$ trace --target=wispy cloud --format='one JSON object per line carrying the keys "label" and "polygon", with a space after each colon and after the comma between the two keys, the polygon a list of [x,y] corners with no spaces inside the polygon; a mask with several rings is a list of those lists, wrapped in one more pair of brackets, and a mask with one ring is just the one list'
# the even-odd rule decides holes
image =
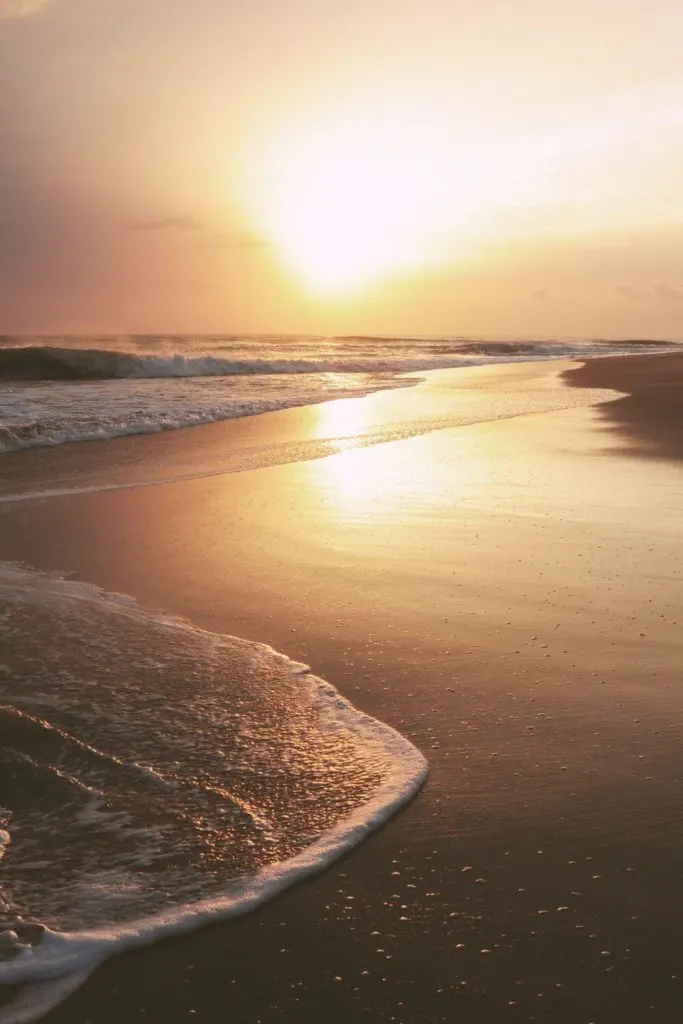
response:
{"label": "wispy cloud", "polygon": [[142,231],[198,231],[203,230],[203,226],[201,222],[190,216],[165,216],[138,220],[132,222],[128,225],[131,230]]}
{"label": "wispy cloud", "polygon": [[621,298],[631,301],[642,301],[645,296],[642,290],[635,287],[629,284],[620,284],[615,287],[617,292]]}
{"label": "wispy cloud", "polygon": [[658,298],[661,300],[669,302],[679,302],[683,300],[683,291],[679,288],[669,283],[663,283],[655,286],[655,292]]}
{"label": "wispy cloud", "polygon": [[18,18],[32,14],[36,12],[46,5],[49,0],[0,0],[0,20],[14,18]]}
{"label": "wispy cloud", "polygon": [[632,301],[651,302],[653,297],[659,302],[670,303],[683,303],[683,289],[670,283],[666,282],[643,288],[637,288],[631,285],[621,284],[616,286],[616,290],[621,297]]}
{"label": "wispy cloud", "polygon": [[236,232],[221,232],[216,234],[205,242],[206,247],[217,248],[244,249],[269,247],[271,243],[266,239],[261,238],[244,233]]}

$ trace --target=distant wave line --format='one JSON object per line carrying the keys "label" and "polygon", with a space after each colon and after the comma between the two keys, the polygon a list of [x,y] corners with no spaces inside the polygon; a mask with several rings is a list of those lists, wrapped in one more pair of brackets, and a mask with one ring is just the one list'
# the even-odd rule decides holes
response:
{"label": "distant wave line", "polygon": [[[280,356],[271,349],[266,356],[253,356],[244,350],[254,345],[254,340],[226,341],[221,353],[145,352],[113,348],[24,344],[0,344],[0,382],[61,381],[91,381],[119,379],[142,379],[289,374],[380,372],[407,372],[457,366],[468,360],[498,361],[558,358],[618,350],[638,351],[642,348],[669,347],[676,343],[641,340],[618,342],[603,341],[573,343],[549,340],[536,342],[498,341],[379,339],[359,336],[328,340],[304,356],[291,349]],[[237,349],[233,357],[227,350],[231,344]],[[305,348],[305,339],[300,339],[298,349]],[[344,351],[343,344],[357,346]]]}

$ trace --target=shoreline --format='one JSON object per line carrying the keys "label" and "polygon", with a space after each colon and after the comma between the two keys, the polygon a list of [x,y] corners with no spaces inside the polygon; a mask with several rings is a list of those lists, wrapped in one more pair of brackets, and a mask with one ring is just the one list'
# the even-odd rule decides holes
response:
{"label": "shoreline", "polygon": [[[575,364],[567,360],[542,360],[424,371],[420,378],[409,372],[398,376],[405,382],[352,398],[326,398],[314,403],[159,432],[123,435],[106,439],[33,447],[1,454],[3,474],[0,478],[0,502],[11,500],[15,492],[30,499],[93,490],[162,484],[197,479],[199,464],[204,477],[265,468],[332,456],[349,445],[357,447],[384,443],[454,426],[464,426],[487,420],[476,397],[494,382],[504,389],[552,377]],[[428,401],[402,401],[402,393],[428,394]],[[326,418],[319,413],[322,408],[339,409],[342,414]],[[341,410],[358,410],[359,415],[348,417]],[[454,389],[459,399],[456,407],[451,399]],[[360,415],[360,410],[372,410],[370,416]]]}
{"label": "shoreline", "polygon": [[636,355],[593,359],[582,364],[579,368],[566,372],[565,377],[570,386],[587,387],[610,387],[625,393],[624,397],[601,407],[601,415],[612,427],[620,442],[620,450],[626,452],[636,450],[637,454],[670,459],[683,459],[683,403],[681,399],[680,375],[683,371],[683,355],[676,353],[661,353],[654,356]]}
{"label": "shoreline", "polygon": [[[558,369],[551,363],[443,371],[424,389],[432,430],[416,388],[364,397],[364,423],[323,422],[323,441],[336,444],[338,455],[297,462],[296,452],[321,441],[317,406],[251,418],[261,424],[244,432],[198,427],[190,461],[232,434],[251,450],[281,424],[291,461],[151,487],[8,504],[0,510],[0,554],[78,575],[224,632],[266,642],[308,665],[360,708],[406,735],[430,761],[431,781],[413,804],[337,866],[233,925],[223,924],[109,961],[77,993],[45,1019],[54,1023],[117,1022],[139,1015],[175,1023],[193,1013],[211,1022],[228,1012],[238,1024],[287,1018],[299,1021],[472,1021],[536,1020],[575,1024],[577,1020],[678,1021],[681,992],[673,979],[681,950],[673,890],[683,838],[678,814],[679,698],[672,685],[680,649],[674,618],[682,581],[675,569],[676,533],[669,460],[634,460],[642,452],[635,434],[624,455],[606,449],[604,426],[623,401],[477,420],[481,401],[506,402],[523,387],[541,396]],[[161,448],[153,434],[128,447],[122,473],[148,466]],[[586,386],[620,391],[619,375],[602,366]],[[407,427],[390,418],[411,396],[419,414]],[[649,508],[619,504],[637,477]],[[652,397],[638,405],[637,437],[647,434]],[[343,448],[366,429],[384,443]],[[676,428],[675,403],[656,429]],[[570,370],[565,382],[587,379],[582,367]],[[452,387],[453,374],[466,374],[461,395]],[[173,460],[189,437],[174,442]]]}

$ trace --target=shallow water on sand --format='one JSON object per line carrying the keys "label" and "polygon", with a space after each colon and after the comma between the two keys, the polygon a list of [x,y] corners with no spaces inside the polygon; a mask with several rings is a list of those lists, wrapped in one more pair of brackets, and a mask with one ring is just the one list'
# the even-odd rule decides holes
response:
{"label": "shallow water on sand", "polygon": [[[91,933],[90,958],[102,959],[95,937],[106,935],[107,950],[153,932],[185,925],[201,902],[202,913],[230,911],[322,864],[359,840],[410,795],[424,778],[424,760],[405,739],[356,711],[329,686],[269,647],[199,630],[187,622],[143,610],[129,599],[6,563],[0,565],[2,656],[0,663],[0,797],[5,887],[0,904],[0,983],[41,978],[44,972],[70,973],[74,951],[41,938],[39,924],[59,933]],[[304,850],[308,860],[286,878],[282,872]]]}

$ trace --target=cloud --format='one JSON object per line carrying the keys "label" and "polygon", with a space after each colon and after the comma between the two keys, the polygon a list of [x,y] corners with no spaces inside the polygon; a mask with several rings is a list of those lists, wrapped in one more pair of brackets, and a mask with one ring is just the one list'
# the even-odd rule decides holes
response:
{"label": "cloud", "polygon": [[653,296],[659,303],[683,303],[683,288],[667,282],[638,288],[629,284],[620,284],[616,286],[616,291],[621,298],[631,301],[646,302],[652,302]]}
{"label": "cloud", "polygon": [[669,302],[679,302],[683,300],[683,291],[680,289],[668,283],[665,283],[655,286],[655,292],[658,298],[661,300]]}
{"label": "cloud", "polygon": [[196,219],[190,216],[164,216],[160,217],[138,220],[134,221],[129,224],[130,230],[141,231],[198,231],[203,229],[202,223]]}
{"label": "cloud", "polygon": [[272,244],[267,240],[244,233],[236,232],[222,232],[216,234],[204,243],[206,247],[217,248],[243,249],[268,247]]}
{"label": "cloud", "polygon": [[615,287],[617,292],[621,298],[631,301],[640,301],[645,297],[642,290],[628,284],[620,284]]}
{"label": "cloud", "polygon": [[46,5],[49,0],[0,0],[0,20],[14,18],[18,18],[32,14],[36,12]]}
{"label": "cloud", "polygon": [[126,226],[129,230],[140,232],[194,232],[201,233],[199,243],[203,248],[244,249],[261,248],[271,245],[269,241],[250,234],[246,232],[234,231],[226,231],[212,232],[209,227],[199,220],[189,215],[181,216],[162,216],[139,219],[129,222]]}

